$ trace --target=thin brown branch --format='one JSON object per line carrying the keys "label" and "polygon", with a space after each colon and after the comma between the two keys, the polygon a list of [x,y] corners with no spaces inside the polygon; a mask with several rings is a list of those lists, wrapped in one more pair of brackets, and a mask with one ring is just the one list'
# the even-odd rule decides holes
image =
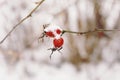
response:
{"label": "thin brown branch", "polygon": [[79,34],[83,35],[81,34],[86,34],[98,32],[111,32],[116,31],[120,31],[120,30],[116,29],[109,30],[101,29],[96,29],[92,31],[82,32],[77,32],[73,31],[63,30],[63,34],[66,33],[68,33]]}
{"label": "thin brown branch", "polygon": [[1,45],[13,31],[22,23],[27,19],[30,17],[31,17],[31,16],[37,9],[45,0],[41,0],[43,1],[40,1],[34,9],[25,17],[19,22],[14,26],[13,27],[7,34],[0,42]]}

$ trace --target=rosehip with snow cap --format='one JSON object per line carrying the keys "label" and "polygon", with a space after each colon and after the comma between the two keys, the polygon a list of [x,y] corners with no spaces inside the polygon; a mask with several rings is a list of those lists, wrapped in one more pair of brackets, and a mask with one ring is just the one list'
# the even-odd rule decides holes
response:
{"label": "rosehip with snow cap", "polygon": [[55,37],[59,35],[61,35],[62,31],[62,29],[58,26],[54,24],[49,24],[51,25],[47,25],[49,26],[45,28],[44,31],[46,36],[51,37]]}

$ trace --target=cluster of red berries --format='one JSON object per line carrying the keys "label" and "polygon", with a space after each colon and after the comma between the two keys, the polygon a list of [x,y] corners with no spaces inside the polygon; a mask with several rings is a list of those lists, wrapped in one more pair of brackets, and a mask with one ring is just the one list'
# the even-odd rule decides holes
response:
{"label": "cluster of red berries", "polygon": [[53,38],[53,42],[54,48],[55,49],[61,48],[63,46],[64,40],[61,35],[62,35],[62,30],[59,26],[52,24],[51,24],[47,26],[44,30],[46,36],[52,38]]}

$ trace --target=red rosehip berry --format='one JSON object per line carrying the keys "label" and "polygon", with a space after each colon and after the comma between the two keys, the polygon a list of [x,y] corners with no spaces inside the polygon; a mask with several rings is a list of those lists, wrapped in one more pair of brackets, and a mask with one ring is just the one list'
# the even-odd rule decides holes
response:
{"label": "red rosehip berry", "polygon": [[58,28],[56,31],[57,34],[60,34],[61,32],[60,28],[59,30]]}
{"label": "red rosehip berry", "polygon": [[51,37],[55,37],[55,36],[52,31],[48,31],[50,32],[44,32],[47,34],[45,35]]}
{"label": "red rosehip berry", "polygon": [[100,37],[101,39],[104,35],[104,33],[102,32],[98,32],[99,39]]}
{"label": "red rosehip berry", "polygon": [[64,42],[63,38],[60,38],[56,39],[56,37],[53,41],[54,47],[57,48],[62,47],[62,46]]}

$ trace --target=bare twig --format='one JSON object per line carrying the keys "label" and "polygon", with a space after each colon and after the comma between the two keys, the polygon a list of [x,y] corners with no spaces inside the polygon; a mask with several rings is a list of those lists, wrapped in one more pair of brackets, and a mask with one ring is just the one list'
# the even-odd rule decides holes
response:
{"label": "bare twig", "polygon": [[81,34],[86,34],[98,32],[111,32],[116,31],[120,31],[119,29],[106,30],[104,29],[95,29],[95,30],[84,32],[77,32],[73,31],[63,30],[63,32],[61,33],[64,33],[62,34],[67,33],[79,34],[83,35]]}
{"label": "bare twig", "polygon": [[41,0],[43,1],[40,1],[34,9],[25,17],[19,22],[14,26],[13,27],[7,34],[0,42],[1,45],[13,31],[22,23],[27,19],[30,17],[31,17],[31,16],[36,10],[45,0]]}

